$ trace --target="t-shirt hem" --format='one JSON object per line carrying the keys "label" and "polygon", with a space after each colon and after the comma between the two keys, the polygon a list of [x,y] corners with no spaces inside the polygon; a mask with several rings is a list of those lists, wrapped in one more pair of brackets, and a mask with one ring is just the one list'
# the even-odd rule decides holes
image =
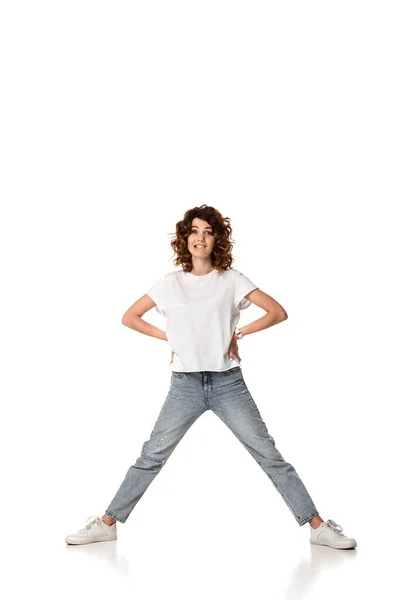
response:
{"label": "t-shirt hem", "polygon": [[171,372],[187,372],[185,373],[192,372],[201,372],[205,371],[212,372],[222,372],[233,369],[238,367],[241,368],[241,365],[235,365],[226,369],[218,370],[212,369],[190,370],[181,370],[171,369]]}

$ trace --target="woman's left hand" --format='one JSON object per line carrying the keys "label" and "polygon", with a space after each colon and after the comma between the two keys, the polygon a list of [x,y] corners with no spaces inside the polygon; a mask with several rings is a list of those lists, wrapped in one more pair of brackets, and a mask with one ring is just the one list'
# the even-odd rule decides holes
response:
{"label": "woman's left hand", "polygon": [[228,353],[230,359],[234,359],[233,358],[234,355],[240,362],[241,360],[239,354],[237,340],[239,339],[235,332],[234,333],[230,344]]}

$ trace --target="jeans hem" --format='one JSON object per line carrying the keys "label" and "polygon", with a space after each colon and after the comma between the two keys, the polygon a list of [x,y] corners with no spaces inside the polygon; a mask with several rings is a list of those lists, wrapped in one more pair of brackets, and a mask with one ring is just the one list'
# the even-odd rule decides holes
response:
{"label": "jeans hem", "polygon": [[319,512],[317,511],[315,512],[314,512],[309,516],[305,518],[298,521],[299,526],[301,526],[310,521],[314,517],[319,515]]}
{"label": "jeans hem", "polygon": [[105,513],[110,516],[114,519],[122,523],[126,523],[124,522],[128,519],[126,517],[124,520],[116,515],[112,512],[107,509],[106,511],[105,509]]}

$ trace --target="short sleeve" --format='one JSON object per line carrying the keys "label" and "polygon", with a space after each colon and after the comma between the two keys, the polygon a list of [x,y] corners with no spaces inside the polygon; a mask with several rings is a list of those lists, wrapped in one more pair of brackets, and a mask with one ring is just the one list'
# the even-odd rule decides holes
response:
{"label": "short sleeve", "polygon": [[251,280],[238,270],[234,269],[235,291],[235,306],[242,310],[247,308],[252,304],[245,296],[253,290],[259,288]]}
{"label": "short sleeve", "polygon": [[158,313],[165,316],[165,298],[166,294],[165,287],[165,275],[156,281],[150,289],[146,292],[152,299],[156,305],[155,307]]}

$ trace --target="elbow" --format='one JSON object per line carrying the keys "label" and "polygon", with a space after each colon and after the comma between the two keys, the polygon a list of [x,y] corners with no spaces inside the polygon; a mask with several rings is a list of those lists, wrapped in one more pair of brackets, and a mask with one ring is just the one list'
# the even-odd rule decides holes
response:
{"label": "elbow", "polygon": [[286,311],[285,310],[281,313],[280,320],[280,321],[284,321],[288,319],[288,315]]}
{"label": "elbow", "polygon": [[124,326],[128,325],[127,324],[129,313],[129,311],[126,311],[123,315],[121,321]]}
{"label": "elbow", "polygon": [[132,322],[132,316],[128,315],[125,313],[123,316],[121,321],[124,326],[129,327],[131,326]]}
{"label": "elbow", "polygon": [[134,321],[138,318],[140,318],[140,316],[138,315],[133,315],[126,313],[123,316],[121,321],[124,326],[131,328],[133,328]]}

